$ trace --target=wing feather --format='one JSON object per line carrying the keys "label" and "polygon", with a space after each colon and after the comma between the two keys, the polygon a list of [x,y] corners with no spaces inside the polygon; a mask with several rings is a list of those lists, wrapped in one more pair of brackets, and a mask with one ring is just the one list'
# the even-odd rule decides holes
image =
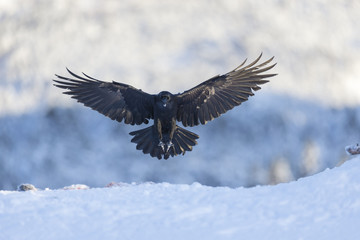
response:
{"label": "wing feather", "polygon": [[124,120],[125,123],[133,125],[135,124],[148,123],[148,120],[153,118],[153,112],[154,96],[144,92],[129,85],[116,82],[106,82],[93,78],[83,72],[84,76],[80,76],[67,69],[72,78],[65,77],[58,75],[56,75],[58,79],[54,80],[55,86],[67,90],[64,94],[68,94],[73,98],[87,106],[107,116],[113,120],[116,120],[120,122]]}
{"label": "wing feather", "polygon": [[220,115],[248,100],[249,96],[253,96],[255,91],[260,89],[260,85],[268,82],[267,78],[275,76],[277,74],[265,74],[263,73],[273,68],[277,64],[268,65],[273,59],[273,57],[259,64],[262,54],[260,56],[248,65],[245,65],[246,60],[238,67],[226,74],[216,76],[183,93],[176,95],[178,105],[177,120],[182,122],[184,126],[194,126],[200,124],[205,124]]}

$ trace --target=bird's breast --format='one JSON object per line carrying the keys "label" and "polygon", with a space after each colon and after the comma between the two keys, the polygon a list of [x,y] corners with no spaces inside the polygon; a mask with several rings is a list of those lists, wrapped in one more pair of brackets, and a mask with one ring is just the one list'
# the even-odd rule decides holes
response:
{"label": "bird's breast", "polygon": [[159,107],[155,109],[154,114],[154,118],[155,122],[160,124],[161,128],[160,126],[162,132],[170,131],[173,128],[174,122],[176,126],[176,113],[175,109],[171,108],[163,108]]}

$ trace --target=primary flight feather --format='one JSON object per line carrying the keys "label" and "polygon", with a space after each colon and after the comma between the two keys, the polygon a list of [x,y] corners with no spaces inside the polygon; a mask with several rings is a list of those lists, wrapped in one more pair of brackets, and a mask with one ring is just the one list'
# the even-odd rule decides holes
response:
{"label": "primary flight feather", "polygon": [[181,94],[172,94],[167,91],[163,91],[156,95],[149,94],[126,84],[115,82],[105,82],[86,75],[80,76],[67,69],[72,78],[65,77],[58,75],[54,85],[67,90],[64,94],[70,95],[78,101],[114,120],[132,125],[147,124],[150,119],[154,119],[154,124],[149,127],[129,133],[133,136],[131,141],[137,144],[136,148],[153,157],[166,159],[190,151],[197,143],[198,135],[178,126],[177,121],[181,122],[185,127],[205,124],[210,121],[245,101],[255,93],[252,92],[260,89],[259,85],[269,82],[267,79],[277,74],[263,74],[277,64],[267,65],[274,59],[272,58],[260,64],[261,54],[256,60],[245,66],[246,60],[238,67],[232,71],[223,75],[216,76]]}

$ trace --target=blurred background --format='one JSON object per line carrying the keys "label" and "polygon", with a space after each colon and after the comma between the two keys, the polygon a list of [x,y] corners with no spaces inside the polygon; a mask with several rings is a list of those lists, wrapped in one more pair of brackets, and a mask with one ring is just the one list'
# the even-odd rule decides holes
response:
{"label": "blurred background", "polygon": [[[303,0],[215,1],[202,0],[189,2],[180,1],[130,0],[119,1],[71,0],[0,0],[0,189],[13,189],[21,183],[31,183],[40,188],[56,188],[77,183],[87,184],[92,187],[101,187],[111,182],[141,182],[145,181],[179,183],[197,182],[212,186],[248,187],[260,184],[272,184],[294,180],[338,165],[349,158],[344,151],[345,146],[359,141],[360,121],[360,80],[360,1]],[[264,60],[273,56],[278,65],[270,72],[278,74],[248,101],[207,125],[187,129],[200,135],[198,145],[186,155],[160,161],[135,149],[129,132],[146,126],[129,126],[115,122],[80,104],[52,85],[53,74],[67,75],[65,66],[77,73],[84,72],[99,79],[126,83],[150,93],[168,90],[174,93],[182,92],[218,74],[223,74],[233,69],[245,59],[254,60],[262,51]]]}

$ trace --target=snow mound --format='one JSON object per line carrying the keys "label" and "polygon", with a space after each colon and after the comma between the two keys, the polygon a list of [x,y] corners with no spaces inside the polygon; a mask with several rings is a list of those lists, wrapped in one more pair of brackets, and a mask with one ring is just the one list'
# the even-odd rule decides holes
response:
{"label": "snow mound", "polygon": [[84,190],[53,190],[20,192],[10,191],[0,191],[0,239],[133,239],[272,239],[355,239],[359,236],[360,210],[360,156],[339,167],[299,180],[274,186],[261,186],[250,188],[209,187],[194,183],[190,185],[178,185],[166,183],[120,184],[112,184],[107,188],[96,188]]}

